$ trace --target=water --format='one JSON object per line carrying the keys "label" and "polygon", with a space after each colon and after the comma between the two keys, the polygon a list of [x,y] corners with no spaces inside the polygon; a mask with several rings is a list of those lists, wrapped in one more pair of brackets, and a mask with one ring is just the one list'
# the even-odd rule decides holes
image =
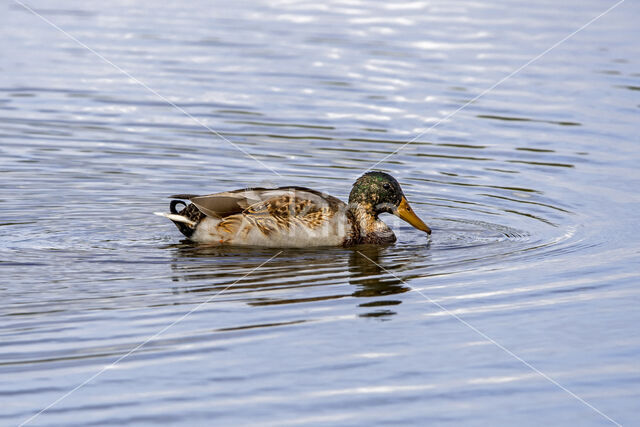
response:
{"label": "water", "polygon": [[[442,119],[611,6],[612,2],[328,2],[116,2],[100,3],[38,1],[29,4],[44,17],[111,62],[112,66],[13,1],[1,5],[0,108],[0,253],[1,283],[0,424],[67,425],[173,424],[268,425],[366,424],[461,425],[586,425],[635,424],[640,400],[639,272],[638,223],[640,219],[638,118],[640,78],[638,3],[624,3],[446,120]],[[388,216],[399,242],[384,249],[271,250],[197,247],[185,241],[172,224],[151,212],[167,209],[168,194],[214,192],[254,185],[302,185],[346,199],[355,177],[417,136],[417,140],[375,167],[395,175],[418,214],[434,229],[432,240]],[[203,124],[223,135],[236,146],[209,132]],[[249,153],[275,173],[240,152]]]}

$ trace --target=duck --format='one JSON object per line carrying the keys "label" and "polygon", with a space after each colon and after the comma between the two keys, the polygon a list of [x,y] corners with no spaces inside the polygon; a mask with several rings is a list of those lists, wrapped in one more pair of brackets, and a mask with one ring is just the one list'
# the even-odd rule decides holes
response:
{"label": "duck", "polygon": [[382,245],[393,244],[397,239],[392,229],[378,217],[385,212],[395,215],[429,236],[432,231],[412,210],[397,180],[389,174],[379,171],[370,171],[359,177],[352,186],[347,203],[331,195],[305,187],[290,186],[275,188],[248,188],[206,195],[181,194],[170,196],[169,213],[154,212],[172,221],[183,235],[193,242],[212,245],[246,246],[292,248],[331,246],[346,247],[365,244]]}

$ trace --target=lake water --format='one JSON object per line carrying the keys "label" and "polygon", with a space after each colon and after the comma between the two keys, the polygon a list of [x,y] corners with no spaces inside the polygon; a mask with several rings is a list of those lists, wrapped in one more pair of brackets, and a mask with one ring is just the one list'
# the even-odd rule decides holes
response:
{"label": "lake water", "polygon": [[[0,5],[0,272],[0,425],[214,424],[219,425],[634,425],[640,408],[640,245],[640,138],[640,6],[627,0],[490,91],[483,92],[615,4],[607,1],[531,2],[419,1],[397,2],[83,2],[30,1],[37,16],[13,0]],[[399,242],[386,248],[277,250],[198,247],[187,242],[170,222],[151,213],[168,210],[168,194],[209,193],[257,185],[301,185],[324,191],[346,200],[354,179],[414,138],[416,140],[374,167],[398,178],[413,208],[434,229],[432,239],[387,215]]]}

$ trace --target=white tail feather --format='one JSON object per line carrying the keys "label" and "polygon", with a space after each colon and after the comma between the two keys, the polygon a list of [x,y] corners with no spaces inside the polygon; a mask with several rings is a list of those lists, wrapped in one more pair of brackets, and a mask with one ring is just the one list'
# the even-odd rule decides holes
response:
{"label": "white tail feather", "polygon": [[185,217],[177,214],[172,214],[160,212],[154,212],[155,215],[162,216],[167,218],[173,221],[178,222],[184,223],[190,226],[194,226],[197,224],[193,221],[192,221]]}

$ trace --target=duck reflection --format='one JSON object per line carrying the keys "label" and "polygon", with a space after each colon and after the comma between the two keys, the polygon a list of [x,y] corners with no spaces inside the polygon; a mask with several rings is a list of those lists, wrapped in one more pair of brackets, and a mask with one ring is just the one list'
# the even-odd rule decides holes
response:
{"label": "duck reflection", "polygon": [[[292,250],[288,249],[278,250],[263,248],[253,248],[205,246],[185,242],[172,246],[174,258],[171,265],[174,282],[187,282],[176,288],[176,292],[185,293],[203,292],[208,293],[216,293],[225,289],[225,296],[240,299],[253,306],[288,304],[335,299],[349,297],[351,293],[335,293],[336,286],[327,287],[342,281],[347,273],[347,257],[349,250],[340,248],[329,250],[302,249]],[[284,289],[288,290],[287,295],[301,295],[297,298],[281,298]],[[295,288],[308,288],[298,293]],[[326,289],[330,289],[334,292],[327,296]],[[256,291],[275,291],[257,293]]]}
{"label": "duck reflection", "polygon": [[[388,307],[400,305],[402,300],[388,297],[409,291],[410,287],[384,270],[385,258],[385,248],[374,246],[362,246],[355,248],[335,248],[320,250],[282,250],[278,256],[271,258],[278,253],[272,249],[207,246],[196,245],[188,241],[166,247],[173,251],[172,270],[172,280],[183,284],[174,287],[174,291],[181,294],[202,293],[214,294],[224,291],[224,299],[240,300],[252,306],[265,306],[313,302],[354,297],[369,299],[356,307],[367,309],[360,317],[387,317],[397,313]],[[339,286],[346,282],[353,286],[355,290]]]}
{"label": "duck reflection", "polygon": [[[349,280],[350,284],[357,286],[359,289],[352,293],[352,296],[370,298],[386,296],[398,294],[406,292],[410,290],[400,279],[385,272],[381,266],[381,252],[385,249],[377,246],[368,246],[359,248],[351,252],[349,260],[349,269],[350,273]],[[400,300],[396,299],[385,298],[359,304],[359,307],[366,308],[375,308],[375,309],[359,315],[361,317],[382,317],[394,315],[396,312],[386,307],[402,304]]]}

